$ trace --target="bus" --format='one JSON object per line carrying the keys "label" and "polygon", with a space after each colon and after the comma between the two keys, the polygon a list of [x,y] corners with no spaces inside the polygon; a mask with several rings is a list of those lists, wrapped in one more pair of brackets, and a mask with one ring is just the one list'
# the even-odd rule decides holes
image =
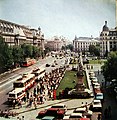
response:
{"label": "bus", "polygon": [[8,100],[9,102],[13,102],[14,99],[15,101],[15,102],[19,100],[22,100],[26,94],[24,90],[22,89],[24,88],[17,88],[8,93]]}
{"label": "bus", "polygon": [[39,67],[35,68],[32,72],[33,75],[34,73],[36,78],[34,79],[38,80],[45,75],[45,70],[46,72],[45,68],[37,68]]}
{"label": "bus", "polygon": [[22,67],[27,67],[32,65],[36,63],[36,60],[34,59],[26,58],[26,60],[22,62],[22,66],[21,64]]}
{"label": "bus", "polygon": [[35,83],[35,75],[30,73],[26,73],[28,74],[23,74],[22,78],[17,79],[13,84],[13,88],[15,89],[16,88],[23,88],[24,92],[25,91],[33,87]]}

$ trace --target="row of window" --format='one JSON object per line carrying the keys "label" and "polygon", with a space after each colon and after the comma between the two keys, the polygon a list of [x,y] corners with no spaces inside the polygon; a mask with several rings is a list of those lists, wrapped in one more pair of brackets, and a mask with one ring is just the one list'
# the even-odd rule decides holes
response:
{"label": "row of window", "polygon": [[0,27],[0,31],[3,32],[13,33],[13,28],[9,28],[1,26]]}

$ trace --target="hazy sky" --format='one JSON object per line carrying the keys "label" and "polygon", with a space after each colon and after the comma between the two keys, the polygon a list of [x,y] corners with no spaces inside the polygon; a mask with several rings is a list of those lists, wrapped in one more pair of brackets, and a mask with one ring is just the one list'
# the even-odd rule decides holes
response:
{"label": "hazy sky", "polygon": [[103,25],[105,20],[108,21],[108,25],[110,28],[115,27],[115,0],[0,0],[0,19],[8,20],[9,21],[20,24],[30,26],[37,29],[40,26],[45,35],[46,38],[50,38],[56,35],[60,36],[62,35],[69,39],[73,40],[75,35],[78,37],[83,36],[81,37],[86,36],[90,37],[92,34],[94,37],[98,37]]}

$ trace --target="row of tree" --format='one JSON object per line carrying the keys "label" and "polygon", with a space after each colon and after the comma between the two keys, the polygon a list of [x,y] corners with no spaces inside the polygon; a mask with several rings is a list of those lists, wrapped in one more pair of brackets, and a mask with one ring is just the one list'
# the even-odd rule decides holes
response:
{"label": "row of tree", "polygon": [[43,55],[44,54],[43,51],[42,51],[37,47],[31,45],[23,44],[20,46],[8,46],[8,44],[4,42],[4,40],[0,35],[0,72],[3,72],[9,69],[12,69],[10,68],[17,66],[15,65],[20,65],[22,61],[23,61],[27,58],[37,58]]}

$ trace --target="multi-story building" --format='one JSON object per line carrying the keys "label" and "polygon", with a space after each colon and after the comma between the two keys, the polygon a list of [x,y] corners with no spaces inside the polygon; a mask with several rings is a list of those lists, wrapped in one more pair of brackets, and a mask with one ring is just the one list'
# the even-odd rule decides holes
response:
{"label": "multi-story building", "polygon": [[85,52],[89,51],[89,46],[92,45],[97,46],[95,45],[99,44],[99,39],[98,38],[88,37],[81,37],[77,38],[75,35],[75,39],[73,41],[74,51],[79,52]]}
{"label": "multi-story building", "polygon": [[50,48],[52,50],[56,51],[60,51],[62,48],[62,46],[66,46],[66,40],[64,38],[55,36],[50,40],[47,40],[46,42],[46,46]]}
{"label": "multi-story building", "polygon": [[2,20],[0,20],[0,34],[5,40],[5,41],[9,46],[18,45],[25,44],[23,43],[34,45],[40,47],[43,51],[44,49],[44,34],[42,33],[40,28],[37,29],[39,30],[33,29],[32,29],[28,27],[14,23],[8,21]]}
{"label": "multi-story building", "polygon": [[105,21],[105,25],[103,26],[102,31],[100,34],[100,38],[101,52],[102,57],[103,56],[109,52],[114,51],[116,51],[117,49],[117,28],[111,29],[109,29],[107,25],[107,21]]}

